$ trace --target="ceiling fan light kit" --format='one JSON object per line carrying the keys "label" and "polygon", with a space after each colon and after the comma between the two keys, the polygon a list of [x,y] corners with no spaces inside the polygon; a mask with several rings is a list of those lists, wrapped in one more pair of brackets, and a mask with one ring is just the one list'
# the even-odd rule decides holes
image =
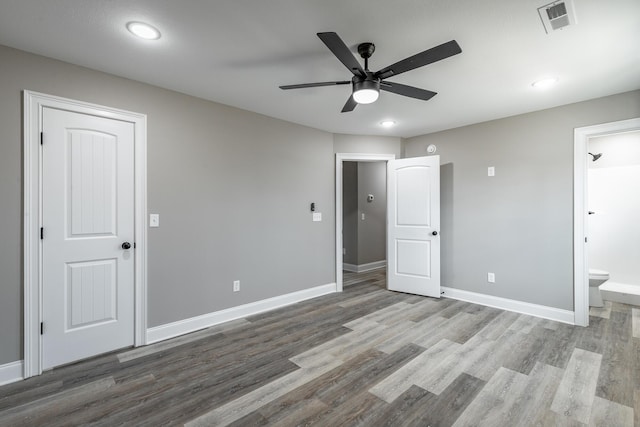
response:
{"label": "ceiling fan light kit", "polygon": [[343,107],[342,112],[350,112],[359,104],[367,104],[375,102],[378,98],[381,90],[421,100],[429,100],[438,93],[414,87],[386,81],[386,79],[400,74],[441,60],[460,53],[461,49],[455,39],[407,58],[384,68],[376,72],[371,72],[368,68],[368,60],[375,51],[375,45],[371,43],[362,43],[358,45],[358,52],[364,60],[364,70],[360,65],[356,58],[338,35],[334,32],[324,32],[316,34],[340,61],[348,68],[353,75],[351,81],[335,81],[279,86],[284,90],[314,87],[352,84],[352,93]]}
{"label": "ceiling fan light kit", "polygon": [[372,79],[358,80],[354,78],[353,83],[353,97],[355,101],[359,104],[369,104],[374,102],[378,99],[379,95],[380,87],[380,81]]}

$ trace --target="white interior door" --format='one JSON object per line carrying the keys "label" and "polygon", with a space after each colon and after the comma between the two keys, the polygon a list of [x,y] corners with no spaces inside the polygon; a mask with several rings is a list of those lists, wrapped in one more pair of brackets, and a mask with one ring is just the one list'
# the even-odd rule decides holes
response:
{"label": "white interior door", "polygon": [[439,298],[440,294],[440,175],[439,156],[421,157],[388,161],[388,174],[387,213],[388,217],[387,232],[387,274],[388,290],[403,292]]}
{"label": "white interior door", "polygon": [[[42,347],[42,367],[46,369],[134,344],[134,127],[133,123],[44,107],[42,118],[44,142],[42,148],[42,316],[43,324]],[[132,246],[126,250],[126,242]]]}

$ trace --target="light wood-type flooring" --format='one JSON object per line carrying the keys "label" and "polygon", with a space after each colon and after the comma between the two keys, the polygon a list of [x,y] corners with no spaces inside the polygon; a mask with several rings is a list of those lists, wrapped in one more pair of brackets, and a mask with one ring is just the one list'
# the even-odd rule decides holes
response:
{"label": "light wood-type flooring", "polygon": [[345,292],[333,294],[214,327],[149,346],[117,352],[59,368],[27,380],[0,387],[0,426],[124,425],[145,426],[177,425],[196,426],[299,426],[555,426],[640,426],[640,309],[627,305],[609,302],[605,308],[592,311],[588,329],[444,298],[435,299],[385,291],[384,270],[361,274],[345,274]]}

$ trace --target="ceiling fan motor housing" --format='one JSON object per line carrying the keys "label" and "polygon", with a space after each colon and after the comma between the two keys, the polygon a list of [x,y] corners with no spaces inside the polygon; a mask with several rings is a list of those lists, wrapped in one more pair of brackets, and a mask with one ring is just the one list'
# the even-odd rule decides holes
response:
{"label": "ceiling fan motor housing", "polygon": [[371,90],[380,91],[380,79],[375,77],[372,72],[365,71],[367,77],[355,76],[352,78],[352,82],[353,92],[367,89]]}

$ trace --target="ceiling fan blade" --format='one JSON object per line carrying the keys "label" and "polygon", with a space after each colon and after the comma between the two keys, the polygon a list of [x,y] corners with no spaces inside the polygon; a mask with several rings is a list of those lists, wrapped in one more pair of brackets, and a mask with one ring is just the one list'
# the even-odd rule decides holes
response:
{"label": "ceiling fan blade", "polygon": [[354,110],[357,105],[357,103],[354,99],[353,96],[350,96],[346,103],[341,111],[342,113],[346,112],[350,112]]}
{"label": "ceiling fan blade", "polygon": [[452,40],[448,42],[422,52],[407,58],[382,69],[375,73],[374,76],[379,78],[384,79],[424,66],[447,58],[462,52],[461,48],[455,40]]}
{"label": "ceiling fan blade", "polygon": [[355,75],[364,77],[365,73],[355,57],[339,36],[334,32],[324,32],[320,33],[317,33],[318,36],[339,60]]}
{"label": "ceiling fan blade", "polygon": [[389,92],[405,96],[422,100],[429,100],[438,93],[431,91],[418,88],[411,86],[395,83],[384,81],[380,85],[380,89]]}
{"label": "ceiling fan blade", "polygon": [[309,83],[303,84],[287,85],[279,86],[282,90],[295,89],[315,87],[329,86],[351,84],[351,81],[331,81],[329,82],[325,82]]}

